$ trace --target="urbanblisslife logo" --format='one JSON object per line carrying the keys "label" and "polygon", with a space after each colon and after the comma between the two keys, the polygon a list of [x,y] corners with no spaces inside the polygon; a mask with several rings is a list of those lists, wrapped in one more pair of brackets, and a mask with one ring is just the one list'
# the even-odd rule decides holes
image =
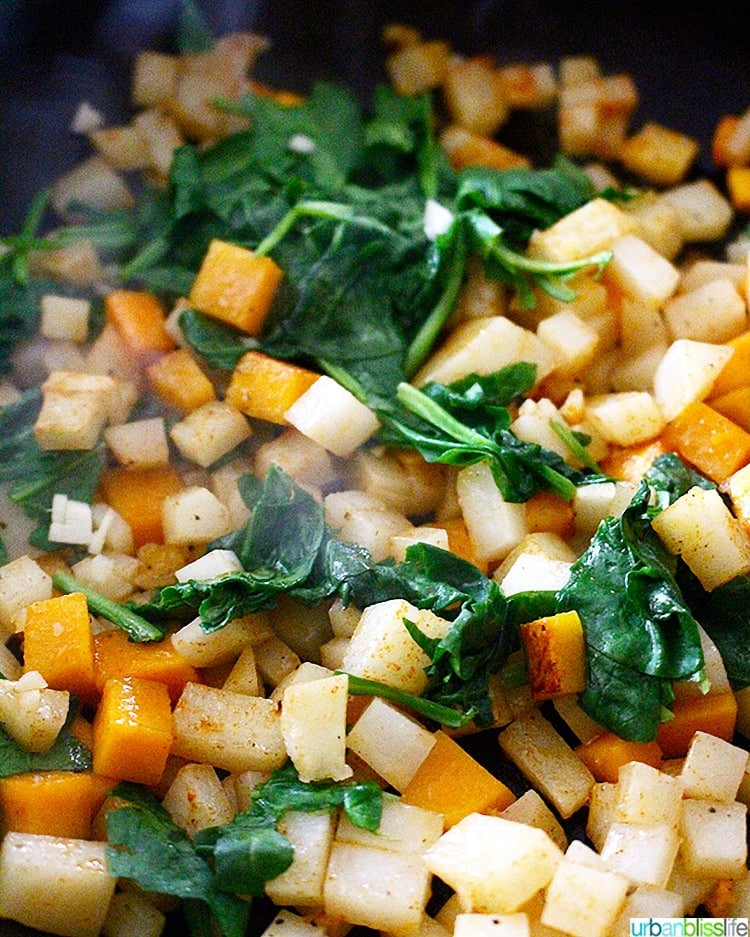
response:
{"label": "urbanblisslife logo", "polygon": [[651,917],[649,918],[632,918],[630,922],[630,937],[749,937],[748,918],[737,917],[729,918],[669,918]]}

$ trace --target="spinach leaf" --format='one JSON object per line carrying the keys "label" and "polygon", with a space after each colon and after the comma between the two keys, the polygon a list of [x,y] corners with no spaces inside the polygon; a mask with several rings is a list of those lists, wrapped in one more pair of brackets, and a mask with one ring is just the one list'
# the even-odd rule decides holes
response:
{"label": "spinach leaf", "polygon": [[737,689],[750,685],[750,577],[740,576],[708,593],[704,593],[697,614],[702,625],[719,650],[732,686]]}
{"label": "spinach leaf", "polygon": [[177,25],[177,48],[182,53],[197,53],[209,51],[215,45],[215,38],[196,0],[181,0],[179,10]]}
{"label": "spinach leaf", "polygon": [[111,794],[125,803],[107,813],[106,820],[108,846],[107,859],[110,874],[134,880],[144,891],[161,893],[204,903],[212,912],[223,937],[243,937],[247,927],[249,911],[247,903],[221,889],[211,866],[198,852],[188,836],[172,822],[170,816],[151,793],[135,785],[125,783],[117,786]]}
{"label": "spinach leaf", "polygon": [[29,752],[21,748],[14,738],[0,725],[0,778],[33,771],[51,771],[56,770],[78,772],[90,771],[92,767],[92,759],[90,751],[72,732],[71,727],[77,711],[75,701],[71,700],[68,715],[62,728],[51,748],[43,753]]}
{"label": "spinach leaf", "polygon": [[356,826],[372,831],[378,830],[382,808],[382,791],[374,781],[336,783],[332,781],[301,782],[292,763],[272,773],[269,780],[257,786],[251,794],[251,806],[225,825],[201,830],[195,836],[194,843],[199,854],[214,858],[218,886],[228,892],[255,895],[263,894],[265,882],[282,873],[293,862],[293,848],[287,839],[277,831],[276,824],[287,811],[318,812],[342,809]]}
{"label": "spinach leaf", "polygon": [[191,309],[187,309],[180,314],[179,321],[180,328],[191,347],[206,363],[210,368],[231,371],[245,352],[259,347],[257,340],[248,337],[232,327]]}
{"label": "spinach leaf", "polygon": [[569,581],[558,593],[558,610],[576,609],[583,624],[587,658],[587,687],[581,695],[582,706],[601,724],[627,739],[644,741],[653,739],[659,723],[663,720],[665,703],[670,701],[672,680],[701,679],[703,660],[697,624],[674,579],[675,562],[652,531],[649,519],[650,490],[643,481],[622,517],[604,519],[585,553],[573,564]]}

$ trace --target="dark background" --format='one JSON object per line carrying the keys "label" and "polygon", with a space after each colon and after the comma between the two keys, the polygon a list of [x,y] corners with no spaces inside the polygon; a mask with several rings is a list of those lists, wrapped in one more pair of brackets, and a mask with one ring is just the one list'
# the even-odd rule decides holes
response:
{"label": "dark background", "polygon": [[[750,105],[750,43],[736,3],[610,2],[554,2],[550,0],[437,0],[338,2],[333,0],[202,0],[206,16],[216,33],[250,28],[271,38],[273,50],[262,57],[254,74],[273,84],[304,90],[313,78],[321,77],[355,86],[365,100],[372,82],[384,78],[380,32],[385,21],[396,20],[419,27],[427,37],[448,38],[459,52],[492,52],[501,62],[549,60],[556,64],[562,55],[588,53],[598,57],[606,74],[627,70],[634,78],[643,100],[633,126],[647,117],[697,136],[704,145],[703,164],[708,167],[707,148],[718,115],[729,111],[740,112]],[[15,231],[35,191],[88,152],[86,141],[67,132],[78,102],[84,99],[103,111],[112,126],[127,117],[128,62],[137,49],[147,46],[169,50],[179,0],[0,0],[0,233]]]}

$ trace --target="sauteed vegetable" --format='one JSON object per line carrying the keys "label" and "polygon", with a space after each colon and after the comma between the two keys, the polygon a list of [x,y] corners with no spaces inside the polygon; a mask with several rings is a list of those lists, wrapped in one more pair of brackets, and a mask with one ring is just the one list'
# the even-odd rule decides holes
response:
{"label": "sauteed vegetable", "polygon": [[[195,934],[343,933],[357,925],[404,937],[429,933],[481,937],[488,931],[597,937],[629,933],[631,918],[747,917],[746,824],[750,665],[750,361],[748,237],[741,234],[750,143],[747,114],[718,120],[713,156],[727,183],[690,177],[697,141],[658,124],[630,127],[638,89],[584,56],[551,65],[499,65],[488,57],[464,57],[400,24],[386,29],[390,80],[364,109],[347,90],[321,82],[303,99],[249,78],[266,42],[250,33],[211,38],[190,4],[185,5],[181,54],[140,53],[133,68],[133,121],[110,128],[84,105],[76,117],[95,154],[37,198],[19,235],[3,239],[0,258],[1,480],[6,490],[4,553],[0,574],[0,916],[59,935],[159,935],[171,919]],[[560,156],[546,167],[500,142],[508,113],[522,108],[557,114]],[[474,758],[476,738],[499,755]]]}

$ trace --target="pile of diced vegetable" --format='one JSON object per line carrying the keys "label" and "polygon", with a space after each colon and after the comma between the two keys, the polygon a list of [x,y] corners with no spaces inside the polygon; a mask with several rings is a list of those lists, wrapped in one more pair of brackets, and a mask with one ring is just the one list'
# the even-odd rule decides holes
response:
{"label": "pile of diced vegetable", "polygon": [[[319,82],[305,98],[259,85],[249,74],[266,41],[250,33],[211,38],[187,3],[180,53],[142,52],[134,61],[131,123],[113,127],[83,101],[70,131],[88,135],[93,155],[38,197],[20,234],[0,242],[0,474],[4,536],[0,583],[0,917],[68,937],[157,937],[168,925],[193,934],[340,937],[357,925],[398,937],[625,937],[632,918],[748,917],[746,809],[750,797],[750,470],[750,233],[750,112],[717,118],[712,179],[691,176],[700,145],[684,133],[653,123],[630,127],[639,95],[629,75],[607,75],[586,55],[551,64],[500,64],[489,56],[467,57],[400,24],[385,29],[391,87],[380,87],[366,110],[345,89]],[[560,157],[548,167],[502,142],[508,116],[519,110],[557,115]],[[464,741],[479,734],[492,758],[478,760]]]}

